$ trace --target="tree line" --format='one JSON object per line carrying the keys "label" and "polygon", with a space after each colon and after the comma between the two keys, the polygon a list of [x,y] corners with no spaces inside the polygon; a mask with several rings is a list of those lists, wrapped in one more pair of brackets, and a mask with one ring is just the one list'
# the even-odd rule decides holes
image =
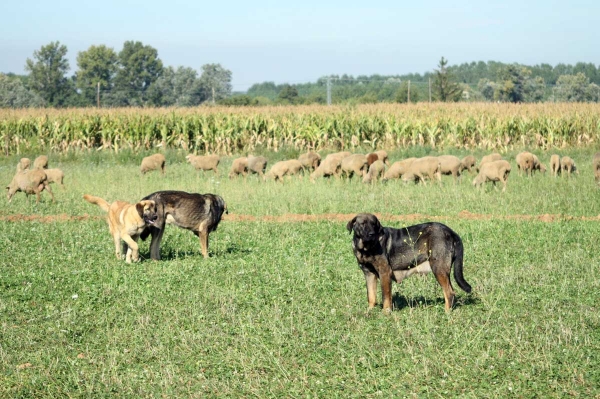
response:
{"label": "tree line", "polygon": [[56,41],[44,46],[34,52],[33,57],[26,60],[25,68],[28,74],[21,76],[13,74],[0,74],[0,107],[87,107],[100,105],[104,107],[151,106],[195,106],[205,102],[217,102],[230,96],[232,89],[231,83],[232,73],[218,64],[206,64],[202,66],[200,75],[195,69],[181,66],[176,68],[164,66],[155,48],[138,41],[126,41],[118,53],[105,45],[91,46],[88,50],[77,53],[77,69],[71,77],[67,76],[70,66],[67,57],[67,47]]}
{"label": "tree line", "polygon": [[217,63],[201,65],[200,73],[191,67],[164,67],[156,49],[139,41],[126,41],[119,52],[104,45],[94,45],[76,55],[77,68],[70,77],[66,46],[57,41],[41,47],[25,63],[26,75],[0,74],[0,108],[43,107],[73,107],[176,106],[180,107],[195,106],[205,103],[226,105],[325,104],[330,93],[331,102],[337,104],[354,103],[446,101],[531,102],[600,102],[600,69],[591,63],[561,64],[554,66],[543,64],[531,66],[482,61],[451,66],[443,56],[435,69],[429,72],[400,75],[333,75],[321,77],[315,82],[295,84],[256,83],[244,93],[232,93],[232,73]]}

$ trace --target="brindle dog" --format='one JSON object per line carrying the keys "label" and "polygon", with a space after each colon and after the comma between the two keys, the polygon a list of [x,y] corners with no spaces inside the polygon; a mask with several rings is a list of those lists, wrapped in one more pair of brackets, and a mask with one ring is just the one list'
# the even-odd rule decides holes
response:
{"label": "brindle dog", "polygon": [[381,279],[383,309],[390,312],[392,307],[391,281],[399,282],[415,273],[425,273],[432,272],[442,287],[445,299],[445,308],[447,312],[453,307],[455,294],[450,279],[451,268],[454,263],[454,277],[459,286],[467,293],[471,292],[471,287],[463,278],[463,246],[461,238],[446,225],[439,223],[425,223],[397,229],[382,226],[375,215],[367,213],[360,213],[347,224],[347,229],[354,232],[352,245],[355,256],[365,276],[369,309],[376,305],[377,278]]}
{"label": "brindle dog", "polygon": [[155,202],[157,207],[158,218],[153,225],[147,227],[141,235],[143,241],[151,234],[150,255],[153,260],[160,260],[160,246],[166,223],[174,225],[192,231],[199,239],[202,253],[204,258],[208,258],[208,239],[211,232],[217,229],[222,217],[223,213],[227,213],[226,203],[220,195],[191,193],[180,191],[158,191],[143,198],[143,200],[151,200]]}

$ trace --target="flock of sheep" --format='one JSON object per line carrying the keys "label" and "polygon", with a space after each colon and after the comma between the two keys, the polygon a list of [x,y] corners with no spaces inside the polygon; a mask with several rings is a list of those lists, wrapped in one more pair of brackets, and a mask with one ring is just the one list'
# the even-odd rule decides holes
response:
{"label": "flock of sheep", "polygon": [[[234,159],[229,174],[229,179],[254,173],[263,178],[283,181],[284,177],[310,172],[310,181],[323,177],[346,177],[361,176],[364,183],[371,183],[378,180],[385,181],[393,179],[400,179],[407,182],[441,181],[441,175],[452,175],[456,181],[465,170],[478,173],[472,183],[476,188],[487,182],[502,183],[504,192],[512,165],[497,152],[483,157],[478,164],[475,156],[469,155],[461,159],[452,155],[430,156],[406,159],[390,164],[386,151],[382,150],[367,154],[353,154],[346,151],[329,154],[323,160],[318,153],[313,151],[300,155],[298,159],[293,159],[276,162],[266,174],[267,158],[251,155]],[[547,168],[536,155],[526,151],[518,154],[516,158],[517,167],[520,173],[525,173],[530,176],[537,171],[545,173]],[[550,160],[551,175],[578,173],[575,163],[571,157],[554,154]],[[189,155],[185,158],[196,170],[213,171],[218,174],[219,155],[209,155],[203,156]],[[160,153],[142,159],[141,172],[160,169],[164,174],[165,157]],[[593,157],[593,165],[596,181],[600,183],[600,152]]]}
{"label": "flock of sheep", "polygon": [[[367,154],[353,154],[346,151],[329,154],[323,160],[318,153],[313,151],[300,155],[298,159],[294,159],[276,162],[266,174],[267,162],[266,157],[250,155],[234,159],[229,174],[229,178],[251,174],[256,174],[262,178],[283,181],[284,177],[310,172],[310,181],[325,177],[346,177],[361,176],[364,183],[372,183],[378,180],[385,181],[395,179],[411,182],[441,181],[441,175],[452,175],[456,181],[465,170],[478,173],[472,183],[476,188],[487,182],[502,183],[505,192],[508,178],[511,171],[511,164],[497,153],[484,156],[477,165],[475,156],[469,155],[461,159],[452,155],[431,156],[404,159],[390,164],[386,151],[381,150]],[[7,197],[10,202],[15,193],[21,191],[27,195],[36,194],[39,203],[41,190],[47,190],[54,201],[54,196],[49,186],[50,183],[58,183],[64,188],[63,182],[64,174],[61,169],[48,169],[48,156],[42,155],[35,159],[32,166],[29,158],[22,158],[17,165],[17,172],[7,187]],[[545,173],[547,168],[536,155],[529,152],[521,152],[515,158],[519,172],[531,175],[537,171]],[[551,175],[578,173],[575,163],[571,157],[553,154],[550,159]],[[196,170],[213,171],[217,175],[220,157],[216,155],[199,156],[190,154],[185,158]],[[154,154],[143,159],[140,168],[142,175],[155,169],[165,173],[166,157],[162,154]],[[592,162],[596,182],[600,184],[600,151],[594,155]]]}
{"label": "flock of sheep", "polygon": [[54,202],[54,196],[48,184],[55,183],[59,184],[64,188],[63,180],[65,175],[62,170],[57,168],[53,169],[48,169],[48,156],[42,155],[35,159],[32,168],[30,158],[21,158],[17,166],[16,173],[7,187],[7,196],[9,203],[16,192],[23,192],[28,196],[32,194],[36,195],[37,202],[40,202],[40,192],[46,189]]}

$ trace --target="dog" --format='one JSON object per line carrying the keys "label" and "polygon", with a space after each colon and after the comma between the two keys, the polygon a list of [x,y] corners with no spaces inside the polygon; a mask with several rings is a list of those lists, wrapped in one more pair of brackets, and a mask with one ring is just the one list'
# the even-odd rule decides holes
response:
{"label": "dog", "polygon": [[365,276],[369,309],[376,305],[377,278],[381,280],[383,307],[384,311],[391,311],[392,305],[391,285],[393,280],[398,283],[413,274],[433,272],[444,293],[446,311],[450,310],[454,304],[455,295],[450,278],[450,269],[454,264],[454,277],[459,286],[467,293],[471,293],[471,287],[463,278],[463,244],[461,238],[446,225],[434,222],[415,225],[399,229],[382,227],[375,214],[362,213],[355,216],[346,226],[349,232],[354,232],[352,244],[354,254]]}
{"label": "dog", "polygon": [[141,201],[135,204],[131,204],[123,201],[116,201],[110,204],[105,200],[99,197],[86,194],[83,197],[86,201],[97,205],[103,210],[108,212],[107,219],[110,232],[113,237],[117,259],[121,259],[122,255],[120,249],[121,240],[123,240],[123,252],[126,253],[126,262],[129,263],[139,261],[139,248],[137,242],[140,235],[148,225],[152,225],[157,221],[158,217],[156,203],[150,200]]}
{"label": "dog", "polygon": [[181,191],[158,191],[143,198],[142,200],[150,200],[156,203],[158,211],[158,220],[153,224],[148,226],[141,235],[142,240],[146,239],[148,235],[152,235],[150,247],[151,259],[160,260],[160,246],[165,227],[167,223],[189,230],[199,237],[202,254],[204,258],[208,258],[208,239],[211,232],[216,230],[221,220],[223,213],[228,213],[226,204],[222,197],[214,194],[207,194],[189,193]]}

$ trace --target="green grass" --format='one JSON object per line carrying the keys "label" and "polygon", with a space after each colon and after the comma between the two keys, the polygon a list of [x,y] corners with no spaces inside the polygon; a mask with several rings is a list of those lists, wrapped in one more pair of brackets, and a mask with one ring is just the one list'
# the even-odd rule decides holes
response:
{"label": "green grass", "polygon": [[[210,259],[202,259],[197,238],[189,232],[168,226],[163,242],[163,262],[149,261],[148,242],[141,243],[142,262],[130,265],[115,259],[105,220],[94,218],[82,221],[0,221],[0,397],[357,397],[596,397],[600,395],[599,222],[561,219],[551,223],[503,219],[505,215],[547,213],[580,216],[598,216],[598,193],[582,153],[579,161],[581,174],[571,179],[536,176],[532,180],[512,174],[506,194],[490,189],[478,192],[465,181],[456,187],[445,177],[442,187],[393,184],[367,187],[355,182],[294,180],[283,185],[251,179],[233,182],[223,177],[197,175],[182,163],[168,166],[166,179],[157,174],[139,177],[135,163],[57,159],[50,165],[65,170],[67,191],[55,188],[57,202],[27,203],[21,192],[0,211],[0,216],[23,214],[103,215],[100,210],[80,198],[85,191],[110,199],[136,200],[155,190],[170,188],[222,194],[232,212],[258,216],[291,213],[350,213],[372,211],[394,214],[418,213],[433,216],[452,227],[465,243],[465,278],[474,287],[471,296],[457,288],[457,307],[446,315],[441,289],[432,276],[413,277],[394,287],[394,312],[387,316],[378,308],[368,312],[364,279],[351,252],[351,239],[343,221],[295,222],[223,222],[211,236]],[[498,216],[493,220],[465,220],[455,217],[461,210]],[[13,159],[2,159],[0,177],[11,179]],[[400,227],[401,223],[384,220],[385,225]]]}

